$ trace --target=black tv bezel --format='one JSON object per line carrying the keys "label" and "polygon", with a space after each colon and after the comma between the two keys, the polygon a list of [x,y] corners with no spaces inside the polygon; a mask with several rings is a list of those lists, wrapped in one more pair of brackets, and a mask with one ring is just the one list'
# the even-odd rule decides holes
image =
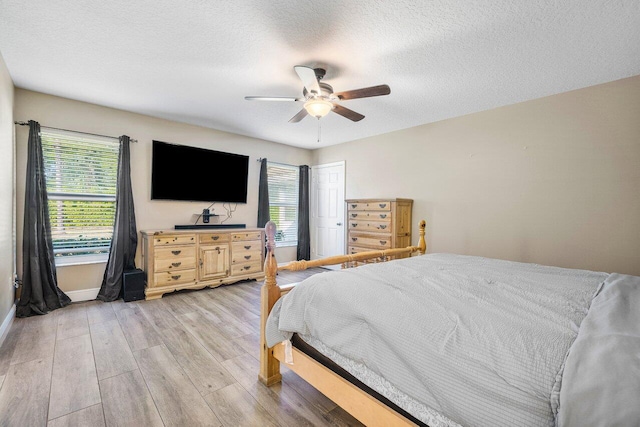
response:
{"label": "black tv bezel", "polygon": [[[223,203],[246,204],[248,195],[249,156],[241,154],[222,151],[173,143],[157,140],[152,140],[151,179],[150,186],[151,200],[162,201],[197,202],[211,203],[216,202]],[[156,177],[157,169],[155,161],[155,148],[157,144],[174,147],[195,153],[200,152],[210,154],[214,153],[220,155],[245,159],[246,169],[246,174],[244,174],[245,185],[244,188],[243,198],[227,198],[227,200],[216,200],[203,197],[179,197],[174,194],[164,197],[158,197],[158,191],[156,187],[157,183]],[[225,174],[229,172],[225,168]]]}

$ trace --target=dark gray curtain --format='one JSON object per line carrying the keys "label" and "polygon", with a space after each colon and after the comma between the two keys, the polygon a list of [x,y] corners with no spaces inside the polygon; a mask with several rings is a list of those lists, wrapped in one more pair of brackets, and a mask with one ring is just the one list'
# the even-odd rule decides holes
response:
{"label": "dark gray curtain", "polygon": [[309,213],[309,178],[310,168],[306,165],[301,165],[299,172],[299,193],[298,216],[298,235],[297,256],[297,260],[310,260],[310,236]]}
{"label": "dark gray curtain", "polygon": [[257,227],[264,228],[266,224],[270,219],[269,208],[268,176],[267,173],[267,159],[263,158],[261,161],[261,165],[259,183],[258,217],[257,223]]}
{"label": "dark gray curtain", "polygon": [[52,310],[66,306],[71,302],[70,298],[58,288],[51,234],[42,147],[40,135],[40,124],[34,121],[29,121],[28,155],[25,187],[25,200],[23,242],[23,274],[21,294],[16,309],[16,317],[23,317],[45,314]]}
{"label": "dark gray curtain", "polygon": [[130,171],[130,138],[125,135],[120,137],[120,147],[118,167],[116,198],[116,211],[113,236],[110,249],[109,256],[102,283],[97,299],[104,301],[114,301],[120,297],[122,288],[123,272],[135,268],[135,255],[137,247],[137,233],[131,184]]}

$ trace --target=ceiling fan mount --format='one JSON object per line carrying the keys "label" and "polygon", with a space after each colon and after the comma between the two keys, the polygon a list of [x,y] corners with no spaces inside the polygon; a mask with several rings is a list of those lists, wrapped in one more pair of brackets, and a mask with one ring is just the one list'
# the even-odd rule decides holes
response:
{"label": "ceiling fan mount", "polygon": [[330,112],[334,112],[342,116],[355,122],[362,120],[365,116],[347,108],[338,103],[340,101],[384,95],[390,94],[390,89],[388,85],[381,85],[359,89],[335,93],[332,86],[326,83],[321,81],[326,74],[326,70],[322,68],[312,68],[304,66],[295,66],[294,69],[303,83],[302,98],[282,97],[245,96],[245,100],[288,101],[293,101],[304,102],[303,108],[293,117],[288,121],[291,123],[298,123],[308,115],[320,119]]}

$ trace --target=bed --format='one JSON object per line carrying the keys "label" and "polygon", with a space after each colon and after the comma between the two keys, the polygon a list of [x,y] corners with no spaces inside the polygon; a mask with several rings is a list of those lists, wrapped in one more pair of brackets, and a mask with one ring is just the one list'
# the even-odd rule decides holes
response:
{"label": "bed", "polygon": [[[278,268],[274,252],[274,224],[267,224],[266,278],[262,293],[260,380],[269,386],[280,380],[279,365],[283,363],[366,425],[427,425],[431,426],[486,425],[576,426],[581,425],[636,425],[640,424],[640,290],[640,277],[448,254],[427,254],[424,236],[425,224],[421,221],[419,246],[383,251],[374,251],[313,261],[298,261]],[[317,274],[296,285],[278,287],[276,279],[277,270],[297,270],[331,264],[357,268]],[[414,256],[402,259],[392,259],[409,254]]]}

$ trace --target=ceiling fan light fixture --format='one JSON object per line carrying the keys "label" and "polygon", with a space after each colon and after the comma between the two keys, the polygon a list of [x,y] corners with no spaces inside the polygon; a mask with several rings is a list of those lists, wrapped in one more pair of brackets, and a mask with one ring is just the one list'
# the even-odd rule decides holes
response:
{"label": "ceiling fan light fixture", "polygon": [[319,119],[323,117],[329,113],[333,108],[333,104],[327,100],[315,98],[316,99],[311,99],[304,103],[304,107],[308,114]]}

